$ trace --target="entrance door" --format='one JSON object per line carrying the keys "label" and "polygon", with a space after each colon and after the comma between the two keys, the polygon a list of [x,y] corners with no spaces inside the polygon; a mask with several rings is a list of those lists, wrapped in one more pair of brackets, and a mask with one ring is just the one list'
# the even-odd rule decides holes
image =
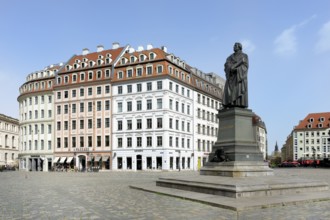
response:
{"label": "entrance door", "polygon": [[142,155],[137,155],[136,158],[137,167],[135,168],[138,170],[142,170]]}
{"label": "entrance door", "polygon": [[162,157],[157,157],[156,159],[157,169],[160,169],[161,171],[162,167]]}
{"label": "entrance door", "polygon": [[148,157],[146,158],[147,160],[147,169],[152,169],[152,157]]}
{"label": "entrance door", "polygon": [[131,170],[132,168],[132,158],[131,157],[127,157],[126,161],[127,159],[127,169]]}
{"label": "entrance door", "polygon": [[85,171],[86,167],[86,156],[85,155],[81,155],[77,158],[79,158],[79,162],[78,167],[79,171]]}
{"label": "entrance door", "polygon": [[170,169],[173,170],[173,157],[170,157]]}

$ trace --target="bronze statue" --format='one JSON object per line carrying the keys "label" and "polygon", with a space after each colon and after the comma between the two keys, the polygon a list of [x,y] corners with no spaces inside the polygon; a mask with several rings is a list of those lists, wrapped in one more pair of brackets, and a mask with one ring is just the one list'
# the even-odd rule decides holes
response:
{"label": "bronze statue", "polygon": [[247,79],[248,67],[249,63],[248,62],[248,55],[242,52],[242,43],[234,43],[234,53],[228,57],[224,66],[224,70],[226,74],[226,81],[224,90],[223,101],[223,106],[226,108],[238,107],[243,108],[248,108],[248,96]]}

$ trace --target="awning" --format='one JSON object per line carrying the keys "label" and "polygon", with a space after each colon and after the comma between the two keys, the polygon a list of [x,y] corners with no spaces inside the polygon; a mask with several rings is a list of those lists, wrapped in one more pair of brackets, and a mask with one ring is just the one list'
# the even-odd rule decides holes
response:
{"label": "awning", "polygon": [[61,157],[59,164],[60,163],[64,163],[64,162],[66,159],[66,157]]}
{"label": "awning", "polygon": [[103,162],[107,161],[108,159],[109,161],[109,156],[103,156],[102,159]]}
{"label": "awning", "polygon": [[89,156],[87,161],[90,161],[88,162],[92,161],[93,157],[94,156],[90,156],[90,158]]}
{"label": "awning", "polygon": [[100,161],[101,157],[102,156],[96,156],[94,161]]}
{"label": "awning", "polygon": [[59,157],[55,157],[54,161],[52,162],[57,163],[60,158]]}
{"label": "awning", "polygon": [[68,164],[70,164],[73,158],[74,157],[68,157],[67,161],[65,162]]}

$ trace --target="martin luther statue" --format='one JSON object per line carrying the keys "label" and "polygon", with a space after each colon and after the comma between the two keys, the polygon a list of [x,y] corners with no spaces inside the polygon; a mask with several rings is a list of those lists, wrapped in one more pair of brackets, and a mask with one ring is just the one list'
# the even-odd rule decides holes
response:
{"label": "martin luther statue", "polygon": [[224,66],[224,70],[226,74],[226,81],[223,96],[223,106],[226,108],[238,107],[243,108],[248,108],[248,99],[247,76],[249,63],[248,62],[248,55],[242,52],[242,43],[234,43],[234,53],[228,57]]}

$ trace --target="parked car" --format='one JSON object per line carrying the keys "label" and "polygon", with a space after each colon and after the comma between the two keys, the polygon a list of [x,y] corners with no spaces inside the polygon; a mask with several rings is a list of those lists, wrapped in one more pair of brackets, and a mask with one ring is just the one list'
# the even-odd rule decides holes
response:
{"label": "parked car", "polygon": [[278,166],[281,167],[299,167],[300,165],[300,163],[295,161],[289,161],[291,162],[285,161],[283,162]]}

